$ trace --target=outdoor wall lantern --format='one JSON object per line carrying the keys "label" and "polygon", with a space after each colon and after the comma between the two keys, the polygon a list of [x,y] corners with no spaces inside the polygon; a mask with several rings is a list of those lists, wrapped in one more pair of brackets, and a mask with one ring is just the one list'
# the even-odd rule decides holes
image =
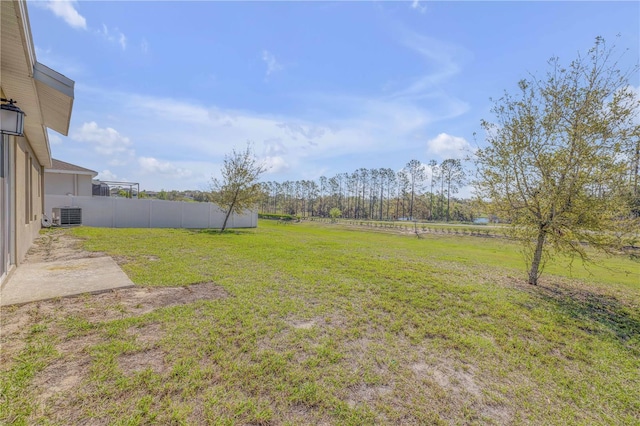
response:
{"label": "outdoor wall lantern", "polygon": [[23,136],[24,124],[24,113],[21,109],[14,105],[17,102],[12,99],[8,99],[0,98],[0,101],[5,103],[0,104],[0,133],[10,135]]}

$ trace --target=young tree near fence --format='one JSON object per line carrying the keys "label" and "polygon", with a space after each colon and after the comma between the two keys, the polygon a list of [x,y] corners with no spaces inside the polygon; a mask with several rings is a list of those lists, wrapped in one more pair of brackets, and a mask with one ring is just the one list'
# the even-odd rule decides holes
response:
{"label": "young tree near fence", "polygon": [[625,154],[630,141],[639,134],[636,117],[640,109],[640,104],[626,78],[639,70],[637,66],[626,73],[619,71],[613,49],[607,47],[603,39],[597,38],[593,48],[567,65],[562,65],[558,58],[551,58],[546,76],[540,79],[534,76],[520,82],[518,95],[506,94],[496,102],[492,110],[496,118],[495,122],[482,121],[482,126],[486,132],[488,146],[476,152],[478,176],[476,187],[480,196],[498,216],[509,221],[514,235],[523,242],[529,266],[528,283],[536,285],[547,256],[555,251],[590,260],[584,244],[607,251],[619,244],[623,234],[638,228],[637,219],[632,218],[627,174],[631,163]]}
{"label": "young tree near fence", "polygon": [[266,171],[266,166],[257,160],[252,151],[249,143],[244,151],[233,150],[230,155],[226,155],[221,172],[221,179],[213,178],[211,182],[211,200],[225,211],[225,218],[220,233],[226,229],[228,219],[233,212],[239,214],[256,206],[262,194],[261,186],[258,182],[259,177]]}

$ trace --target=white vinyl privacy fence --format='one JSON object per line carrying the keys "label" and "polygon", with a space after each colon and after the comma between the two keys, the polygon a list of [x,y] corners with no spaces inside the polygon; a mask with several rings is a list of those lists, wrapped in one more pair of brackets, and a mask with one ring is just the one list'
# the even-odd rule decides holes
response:
{"label": "white vinyl privacy fence", "polygon": [[[221,228],[224,221],[224,213],[217,205],[210,203],[169,201],[148,199],[130,199],[114,197],[78,196],[45,195],[45,214],[52,220],[52,209],[60,207],[81,207],[82,225],[96,227],[131,228]],[[229,219],[227,227],[232,228],[249,228],[257,226],[257,211],[251,211],[241,215],[232,214]]]}

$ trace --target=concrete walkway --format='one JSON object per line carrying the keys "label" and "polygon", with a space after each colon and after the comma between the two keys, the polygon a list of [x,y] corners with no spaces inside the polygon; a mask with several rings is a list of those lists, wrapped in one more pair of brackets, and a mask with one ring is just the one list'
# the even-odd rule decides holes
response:
{"label": "concrete walkway", "polygon": [[0,294],[0,306],[20,304],[88,293],[98,293],[114,289],[133,287],[133,283],[111,257],[102,256],[76,259],[25,263],[18,267],[10,278],[2,287]]}

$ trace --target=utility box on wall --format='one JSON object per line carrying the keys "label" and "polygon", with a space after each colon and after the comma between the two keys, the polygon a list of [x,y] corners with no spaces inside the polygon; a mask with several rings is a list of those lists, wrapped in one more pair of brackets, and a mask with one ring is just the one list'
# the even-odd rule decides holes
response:
{"label": "utility box on wall", "polygon": [[52,209],[53,217],[53,223],[61,226],[65,226],[82,225],[82,211],[80,207],[59,207]]}

